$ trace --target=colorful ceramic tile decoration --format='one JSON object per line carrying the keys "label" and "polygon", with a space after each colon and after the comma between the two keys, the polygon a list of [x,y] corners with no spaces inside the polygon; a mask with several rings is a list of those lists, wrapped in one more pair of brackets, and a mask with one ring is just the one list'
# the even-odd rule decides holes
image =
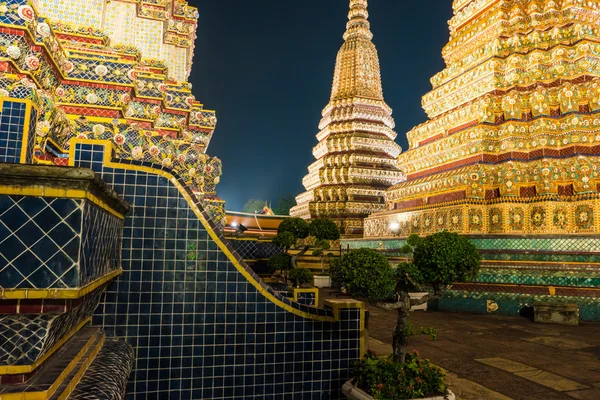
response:
{"label": "colorful ceramic tile decoration", "polygon": [[267,257],[278,250],[265,243],[237,247],[241,255],[222,236],[225,220],[224,203],[215,193],[222,171],[221,161],[206,154],[216,123],[215,112],[198,103],[186,78],[190,70],[198,11],[179,0],[109,1],[11,0],[0,3],[0,314],[0,399],[32,398],[225,399],[268,398],[341,398],[341,385],[349,378],[351,364],[365,353],[365,304],[354,301],[329,301],[319,310],[317,292],[300,291],[290,298],[264,283],[244,262],[241,256]]}
{"label": "colorful ceramic tile decoration", "polygon": [[364,240],[344,242],[344,246],[379,248],[395,256],[409,234],[427,235],[443,230],[469,235],[480,250],[484,260],[482,272],[475,282],[453,285],[439,304],[442,309],[515,315],[535,301],[569,302],[579,304],[581,318],[597,320],[600,316],[600,260],[597,246],[600,239],[600,82],[598,34],[600,26],[599,3],[594,1],[540,1],[454,0],[454,17],[449,21],[451,37],[442,54],[448,67],[431,79],[433,90],[423,97],[422,106],[431,119],[408,132],[409,149],[398,157],[398,167],[406,176],[407,180],[388,189],[385,195],[387,210],[373,214],[365,220]]}
{"label": "colorful ceramic tile decoration", "polygon": [[345,42],[339,52],[337,58],[330,101],[323,111],[317,137],[319,143],[312,152],[316,160],[309,168],[309,173],[302,181],[307,191],[296,197],[297,205],[290,212],[291,216],[305,218],[327,217],[334,220],[340,227],[342,235],[363,234],[363,219],[372,213],[385,210],[384,196],[386,188],[405,180],[403,173],[397,168],[395,160],[402,150],[394,141],[397,135],[393,130],[395,125],[390,107],[384,102],[378,55],[377,51],[371,40],[373,36],[370,30],[366,0],[352,0],[350,4],[349,20],[344,38]]}

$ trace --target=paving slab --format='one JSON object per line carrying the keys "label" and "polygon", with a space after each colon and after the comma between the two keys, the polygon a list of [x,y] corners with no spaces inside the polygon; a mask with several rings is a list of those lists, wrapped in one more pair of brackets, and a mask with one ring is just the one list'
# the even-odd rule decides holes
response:
{"label": "paving slab", "polygon": [[[434,342],[422,335],[409,338],[408,351],[415,349],[423,356],[446,370],[450,380],[454,375],[453,390],[460,391],[462,378],[490,391],[515,400],[593,399],[600,400],[600,323],[582,322],[578,327],[540,324],[526,318],[489,315],[477,315],[431,311],[415,311],[410,314],[410,319],[415,328],[432,327],[437,330],[438,341]],[[396,313],[386,311],[367,305],[370,314],[369,325],[369,336],[387,345],[391,351],[392,336],[396,321]],[[501,358],[520,365],[504,363],[504,370],[475,360]],[[464,399],[486,399],[482,393],[478,398],[475,390],[466,390]],[[321,294],[320,299],[328,299],[326,288]]]}
{"label": "paving slab", "polygon": [[554,348],[564,349],[569,350],[573,350],[591,347],[594,347],[589,344],[584,342],[565,339],[559,336],[536,336],[538,337],[523,338],[523,340],[544,345]]}
{"label": "paving slab", "polygon": [[494,357],[496,358],[478,359],[476,361],[483,363],[502,370],[508,372],[513,373],[527,371],[540,371],[533,367],[523,364],[499,357]]}
{"label": "paving slab", "polygon": [[589,387],[555,374],[546,371],[538,370],[527,370],[520,372],[515,372],[515,375],[519,376],[539,384],[561,392],[589,389]]}

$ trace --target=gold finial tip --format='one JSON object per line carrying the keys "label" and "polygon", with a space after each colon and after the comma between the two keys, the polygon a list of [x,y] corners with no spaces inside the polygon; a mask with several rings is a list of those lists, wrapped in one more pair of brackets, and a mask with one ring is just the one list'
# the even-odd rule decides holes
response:
{"label": "gold finial tip", "polygon": [[358,18],[367,19],[369,15],[367,10],[368,6],[367,0],[350,0],[350,7],[349,18],[350,20]]}

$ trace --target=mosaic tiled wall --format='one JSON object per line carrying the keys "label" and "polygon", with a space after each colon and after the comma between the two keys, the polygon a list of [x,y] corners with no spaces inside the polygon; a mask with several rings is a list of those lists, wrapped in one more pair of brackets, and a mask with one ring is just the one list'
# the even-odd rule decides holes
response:
{"label": "mosaic tiled wall", "polygon": [[[438,307],[443,310],[482,313],[496,313],[508,315],[518,315],[525,308],[530,307],[537,301],[576,303],[580,309],[580,317],[585,320],[600,320],[600,237],[592,235],[588,236],[495,236],[490,235],[469,237],[479,250],[483,259],[480,274],[473,282],[455,284],[447,291],[439,302]],[[394,256],[405,243],[403,239],[387,239],[369,240],[342,240],[343,250],[362,248],[375,249]]]}
{"label": "mosaic tiled wall", "polygon": [[75,329],[81,322],[90,317],[98,305],[101,297],[102,290],[97,290],[87,296],[67,312],[60,314],[53,313],[41,314],[0,314],[0,366],[11,365],[31,365],[51,349],[69,332]]}
{"label": "mosaic tiled wall", "polygon": [[7,289],[26,288],[51,288],[55,289],[83,287],[91,282],[120,268],[120,234],[122,227],[122,220],[88,201],[76,199],[11,195],[0,195],[0,288]]}
{"label": "mosaic tiled wall", "polygon": [[[8,101],[0,99],[0,162],[7,162],[18,163],[21,158],[23,138],[25,132],[29,132],[29,119],[31,112],[31,105],[25,102]],[[28,135],[31,140],[27,140],[27,159],[30,163],[33,150],[35,135]],[[35,126],[32,131],[35,132]]]}
{"label": "mosaic tiled wall", "polygon": [[348,378],[351,363],[359,358],[361,347],[361,308],[342,308],[334,319],[334,312],[296,303],[278,295],[260,281],[228,247],[218,243],[224,241],[190,193],[168,169],[139,161],[126,161],[102,166],[104,144],[76,144],[75,165],[91,166],[133,207],[125,221],[122,262],[124,274],[107,289],[104,303],[98,309],[92,322],[112,335],[125,338],[136,350],[136,363],[128,386],[127,399],[183,399],[284,398],[337,399],[343,382]]}
{"label": "mosaic tiled wall", "polygon": [[[190,73],[193,39],[195,35],[194,8],[186,5],[187,19],[174,19],[173,14],[176,10],[172,9],[172,1],[161,1],[156,4],[145,2],[122,0],[107,1],[103,0],[43,0],[36,3],[38,11],[52,21],[70,25],[77,28],[81,27],[104,31],[110,38],[113,45],[133,46],[139,50],[145,58],[163,61],[169,68],[170,75],[179,81],[185,81]],[[167,37],[168,33],[172,33],[174,39]]]}
{"label": "mosaic tiled wall", "polygon": [[229,245],[233,248],[242,259],[247,260],[267,259],[275,254],[284,253],[283,249],[275,245],[271,242],[254,240],[243,240],[229,239],[228,241]]}

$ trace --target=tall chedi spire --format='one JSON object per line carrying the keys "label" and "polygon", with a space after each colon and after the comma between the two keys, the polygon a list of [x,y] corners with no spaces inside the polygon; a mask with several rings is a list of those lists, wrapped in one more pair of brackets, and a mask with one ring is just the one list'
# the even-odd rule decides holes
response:
{"label": "tall chedi spire", "polygon": [[390,107],[384,102],[378,54],[372,40],[373,36],[368,19],[367,0],[351,0],[346,32],[343,37],[345,41],[337,56],[330,102],[323,111],[317,137],[319,144],[312,150],[316,161],[308,167],[309,173],[302,181],[307,191],[296,198],[298,205],[291,210],[291,216],[308,219],[322,217],[330,218],[339,223],[342,233],[347,235],[363,233],[363,219],[369,215],[385,208],[384,195],[387,188],[404,180],[404,176],[396,166],[396,159],[402,150],[394,141],[397,135],[393,129],[395,125]]}

